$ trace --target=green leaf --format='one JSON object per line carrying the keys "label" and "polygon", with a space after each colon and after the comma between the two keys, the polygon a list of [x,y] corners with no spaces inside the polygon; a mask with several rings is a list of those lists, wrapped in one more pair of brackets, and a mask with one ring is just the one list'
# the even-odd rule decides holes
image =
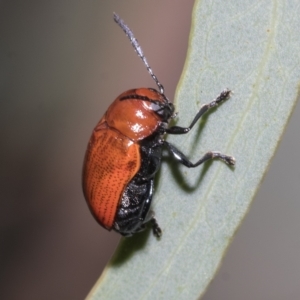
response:
{"label": "green leaf", "polygon": [[202,295],[216,272],[223,256],[234,234],[245,215],[267,169],[299,94],[300,62],[300,6],[298,0],[290,1],[214,1],[203,0],[195,3],[188,55],[183,74],[177,91],[176,106],[179,112],[177,124],[187,126],[202,104],[210,102],[223,88],[233,89],[235,93],[230,99],[204,117],[189,134],[182,136],[168,136],[168,141],[173,143],[194,161],[208,150],[217,150],[236,157],[236,168],[231,168],[220,161],[214,161],[194,169],[187,169],[174,163],[169,159],[163,164],[157,183],[153,207],[163,232],[162,238],[158,240],[148,231],[123,239],[113,257],[87,299],[196,299]]}

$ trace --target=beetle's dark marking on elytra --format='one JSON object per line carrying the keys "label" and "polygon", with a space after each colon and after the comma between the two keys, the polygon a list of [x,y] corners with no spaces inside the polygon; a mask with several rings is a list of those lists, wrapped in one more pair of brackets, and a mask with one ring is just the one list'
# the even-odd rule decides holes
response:
{"label": "beetle's dark marking on elytra", "polygon": [[156,101],[153,99],[147,98],[149,97],[133,94],[130,95],[128,95],[120,98],[120,101],[134,99],[142,100],[152,102]]}
{"label": "beetle's dark marking on elytra", "polygon": [[153,99],[151,99],[145,96],[137,95],[131,94],[133,95],[128,95],[120,98],[119,100],[121,101],[126,100],[132,100],[132,99],[136,100],[140,100],[147,101],[151,103],[153,103],[159,106],[163,109],[165,107],[164,103],[161,102],[157,100]]}

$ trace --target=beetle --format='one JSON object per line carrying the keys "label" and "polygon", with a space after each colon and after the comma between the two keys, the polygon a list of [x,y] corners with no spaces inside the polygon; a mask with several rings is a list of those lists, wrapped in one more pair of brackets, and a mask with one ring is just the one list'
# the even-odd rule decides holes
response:
{"label": "beetle", "polygon": [[144,229],[147,223],[151,224],[155,236],[160,237],[162,233],[153,212],[150,208],[154,191],[154,179],[161,165],[163,147],[167,149],[176,161],[189,168],[194,168],[208,160],[216,158],[220,159],[229,165],[235,165],[235,159],[231,156],[225,155],[215,151],[208,152],[195,163],[191,162],[181,151],[164,139],[164,134],[185,134],[189,132],[204,113],[230,97],[231,90],[224,89],[217,98],[209,103],[202,106],[188,127],[173,126],[168,128],[169,121],[176,116],[174,106],[164,94],[164,88],[151,69],[140,47],[131,30],[118,15],[114,13],[114,20],[123,30],[130,40],[135,50],[144,63],[149,73],[158,87],[159,91],[152,88],[140,88],[128,90],[116,98],[94,129],[87,148],[84,162],[82,179],[84,196],[92,213],[97,221],[105,228],[109,230],[114,230],[124,236],[129,236]]}

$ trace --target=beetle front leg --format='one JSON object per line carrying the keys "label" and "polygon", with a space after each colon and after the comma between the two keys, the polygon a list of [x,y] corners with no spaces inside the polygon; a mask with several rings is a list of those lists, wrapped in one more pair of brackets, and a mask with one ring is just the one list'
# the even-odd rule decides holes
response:
{"label": "beetle front leg", "polygon": [[192,122],[189,127],[172,126],[172,127],[166,129],[166,133],[173,134],[185,134],[189,132],[202,115],[210,109],[217,106],[220,103],[228,99],[230,96],[231,91],[227,89],[226,89],[222,91],[218,97],[209,103],[202,106],[199,111],[194,118]]}
{"label": "beetle front leg", "polygon": [[231,156],[225,155],[221,153],[216,151],[212,151],[208,152],[201,158],[196,163],[192,163],[183,153],[174,146],[168,142],[164,141],[164,144],[172,154],[175,158],[178,161],[182,164],[189,168],[194,168],[198,166],[208,160],[217,158],[220,159],[229,165],[234,165],[235,163],[235,158]]}

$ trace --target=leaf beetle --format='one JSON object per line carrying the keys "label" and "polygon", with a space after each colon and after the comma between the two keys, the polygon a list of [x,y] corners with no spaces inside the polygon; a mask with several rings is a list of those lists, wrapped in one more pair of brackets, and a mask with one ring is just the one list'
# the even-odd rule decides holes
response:
{"label": "leaf beetle", "polygon": [[235,160],[232,156],[228,156],[215,151],[208,152],[195,163],[191,162],[182,152],[163,138],[165,134],[185,134],[189,132],[204,113],[230,97],[231,91],[227,89],[223,90],[218,97],[211,102],[202,106],[194,118],[189,127],[182,127],[176,126],[168,127],[169,121],[176,116],[174,106],[165,95],[163,86],[158,80],[148,63],[141,48],[130,29],[118,15],[114,13],[114,20],[123,30],[130,40],[137,54],[143,61],[149,73],[158,87],[159,91],[151,88],[141,88],[128,90],[116,98],[94,129],[87,148],[84,162],[82,179],[84,196],[92,213],[97,221],[108,230],[112,229],[124,236],[129,236],[144,229],[147,223],[151,224],[155,236],[160,237],[162,232],[153,213],[150,209],[154,190],[154,178],[161,165],[162,151],[164,146],[178,162],[189,168],[193,168],[210,159],[218,158],[230,165],[235,165]]}

